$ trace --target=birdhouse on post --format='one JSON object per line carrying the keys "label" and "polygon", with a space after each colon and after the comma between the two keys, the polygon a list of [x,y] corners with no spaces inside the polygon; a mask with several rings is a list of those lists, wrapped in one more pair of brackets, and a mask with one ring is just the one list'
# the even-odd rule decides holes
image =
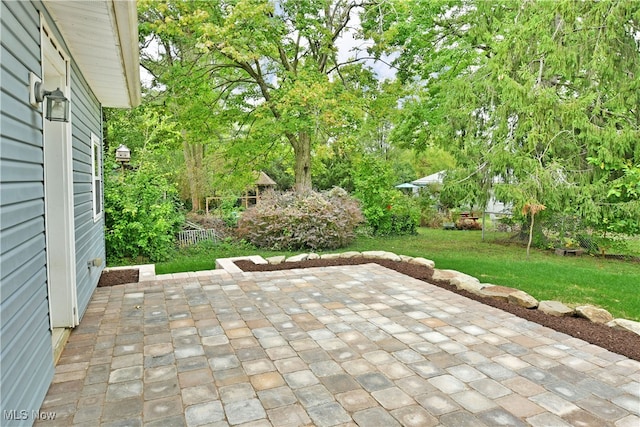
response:
{"label": "birdhouse on post", "polygon": [[121,144],[116,151],[116,161],[122,163],[120,164],[128,163],[130,160],[131,155],[131,151],[126,145],[122,144]]}

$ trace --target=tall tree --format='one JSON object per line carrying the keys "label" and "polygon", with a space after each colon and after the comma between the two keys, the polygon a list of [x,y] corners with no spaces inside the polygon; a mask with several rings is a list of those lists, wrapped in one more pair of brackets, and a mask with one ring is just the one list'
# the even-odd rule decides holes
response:
{"label": "tall tree", "polygon": [[419,93],[404,104],[405,119],[398,128],[397,136],[412,146],[440,145],[455,154],[458,166],[463,169],[454,181],[465,188],[481,205],[492,186],[502,199],[513,202],[519,212],[525,205],[544,204],[550,212],[569,212],[579,215],[593,225],[621,231],[640,232],[640,225],[633,226],[628,219],[640,217],[640,202],[635,177],[640,160],[640,3],[625,1],[470,1],[466,0],[430,2],[410,0],[365,21],[366,29],[387,28],[385,35],[379,39],[378,48],[400,52],[396,62],[401,71],[399,77],[418,88]]}
{"label": "tall tree", "polygon": [[143,63],[153,74],[162,91],[170,91],[174,97],[193,97],[194,93],[183,89],[195,87],[190,83],[183,81],[187,86],[178,92],[172,89],[179,75],[165,70],[186,70],[189,78],[209,86],[207,104],[225,129],[226,136],[248,143],[258,143],[264,150],[284,142],[290,145],[295,159],[295,186],[300,192],[311,188],[311,162],[313,146],[329,134],[329,129],[339,129],[360,99],[350,91],[341,75],[343,64],[339,62],[337,44],[353,17],[363,5],[356,1],[285,0],[276,2],[265,0],[238,0],[226,2],[165,0],[143,0],[138,2],[141,21],[141,37],[146,42],[153,40],[160,48],[157,55],[144,57]]}

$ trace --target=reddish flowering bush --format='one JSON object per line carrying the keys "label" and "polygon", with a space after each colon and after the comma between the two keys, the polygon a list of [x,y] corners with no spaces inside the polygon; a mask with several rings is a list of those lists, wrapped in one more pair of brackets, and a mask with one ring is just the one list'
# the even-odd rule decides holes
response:
{"label": "reddish flowering bush", "polygon": [[334,249],[348,245],[355,238],[354,228],[364,220],[358,202],[339,187],[326,192],[314,192],[300,193],[288,192],[280,193],[272,192],[264,193],[256,206],[244,211],[238,223],[238,235],[258,247],[279,250],[310,249]]}

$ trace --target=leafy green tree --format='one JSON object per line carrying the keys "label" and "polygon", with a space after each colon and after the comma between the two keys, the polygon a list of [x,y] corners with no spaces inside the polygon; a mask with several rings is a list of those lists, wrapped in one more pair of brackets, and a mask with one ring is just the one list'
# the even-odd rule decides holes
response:
{"label": "leafy green tree", "polygon": [[[336,1],[289,0],[274,2],[266,0],[238,0],[226,2],[165,0],[140,0],[139,5],[141,39],[146,43],[153,41],[159,46],[156,54],[143,57],[143,65],[153,74],[159,93],[164,94],[166,101],[181,106],[175,110],[187,131],[185,137],[192,141],[205,138],[215,138],[229,147],[224,153],[231,158],[249,158],[260,150],[267,156],[272,151],[284,152],[277,146],[287,144],[293,152],[295,188],[302,191],[311,189],[312,151],[317,144],[326,142],[332,135],[344,130],[360,101],[342,72],[343,68],[354,67],[354,60],[342,65],[337,59],[337,41],[348,28],[349,21],[363,5],[354,1]],[[189,105],[195,101],[200,114],[192,114]]]}
{"label": "leafy green tree", "polygon": [[[188,199],[192,211],[200,211],[204,209],[203,203],[205,196],[214,194],[212,188],[216,181],[215,172],[221,172],[219,176],[223,181],[229,169],[226,160],[225,153],[218,149],[227,134],[217,111],[212,108],[219,93],[208,77],[197,65],[202,56],[189,37],[184,37],[176,32],[169,32],[164,39],[148,37],[148,20],[163,19],[150,8],[141,17],[140,32],[142,39],[141,64],[152,77],[151,87],[145,91],[144,103],[163,110],[167,121],[171,122],[180,135],[180,149],[175,156],[181,160],[178,168],[181,194],[184,199]],[[166,10],[166,4],[158,3],[160,11]],[[155,51],[148,44],[158,43]],[[221,187],[228,188],[228,184]]]}
{"label": "leafy green tree", "polygon": [[632,234],[640,234],[640,222],[638,219],[638,203],[640,200],[640,164],[633,165],[629,162],[621,165],[619,170],[614,166],[610,172],[616,178],[611,181],[605,181],[608,187],[607,200],[611,203],[605,207],[610,207],[610,210],[604,211],[602,228],[606,231],[627,233]]}
{"label": "leafy green tree", "polygon": [[377,51],[399,51],[396,62],[400,79],[415,88],[415,95],[404,102],[402,119],[396,130],[398,139],[417,148],[439,146],[454,154],[459,171],[447,184],[463,190],[466,198],[482,206],[493,188],[498,198],[514,203],[515,211],[521,211],[525,206],[544,205],[547,213],[568,212],[579,215],[587,224],[616,231],[639,232],[637,222],[629,218],[640,218],[640,202],[637,191],[637,166],[640,162],[640,43],[640,3],[625,1],[578,2],[569,0],[526,2],[507,1],[409,1],[392,3],[383,14],[366,15],[364,29],[374,35],[380,27],[386,30],[377,40]]}

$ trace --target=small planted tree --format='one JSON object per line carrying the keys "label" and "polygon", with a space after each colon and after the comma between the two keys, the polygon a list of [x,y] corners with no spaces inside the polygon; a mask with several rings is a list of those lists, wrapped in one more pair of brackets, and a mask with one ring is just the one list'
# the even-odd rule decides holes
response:
{"label": "small planted tree", "polygon": [[529,257],[531,244],[532,242],[534,227],[535,215],[539,212],[546,209],[545,205],[538,203],[532,202],[530,203],[526,203],[522,209],[522,213],[524,216],[529,215],[530,219],[529,234],[527,248],[527,258]]}

